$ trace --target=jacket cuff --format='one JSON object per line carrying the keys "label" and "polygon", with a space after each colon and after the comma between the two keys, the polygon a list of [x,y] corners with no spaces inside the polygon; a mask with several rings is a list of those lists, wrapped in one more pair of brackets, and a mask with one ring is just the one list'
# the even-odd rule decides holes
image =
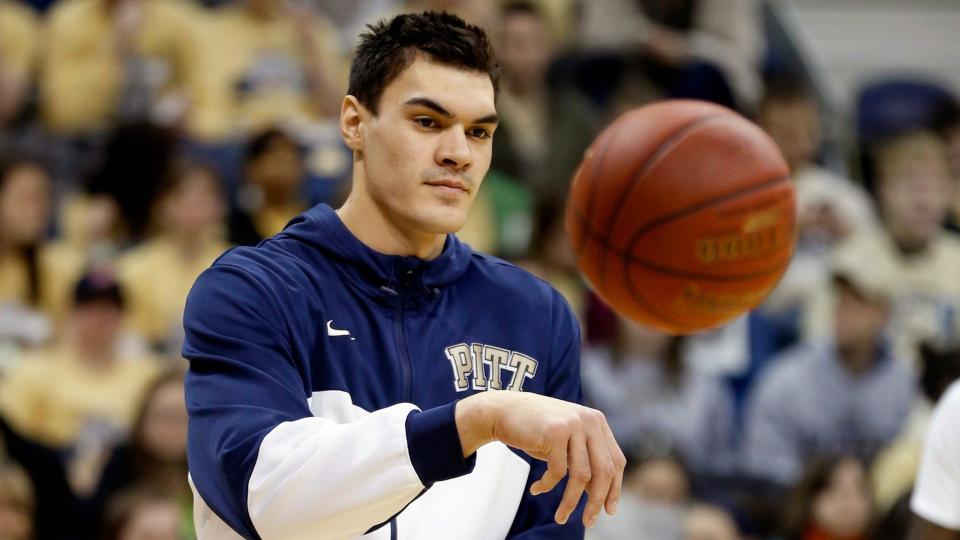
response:
{"label": "jacket cuff", "polygon": [[476,460],[476,453],[465,459],[455,420],[456,400],[449,404],[422,411],[413,411],[408,415],[405,423],[408,451],[411,462],[423,485],[428,486],[436,482],[450,479],[469,474],[473,470]]}

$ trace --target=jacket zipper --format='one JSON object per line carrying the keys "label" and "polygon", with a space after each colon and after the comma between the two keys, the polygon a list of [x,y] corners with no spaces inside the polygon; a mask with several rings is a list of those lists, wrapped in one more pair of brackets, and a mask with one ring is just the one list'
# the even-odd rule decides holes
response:
{"label": "jacket zipper", "polygon": [[404,310],[410,287],[410,273],[408,272],[402,276],[397,309],[394,323],[395,337],[401,360],[401,372],[403,383],[403,401],[411,404],[413,400],[412,385],[412,362],[408,352],[403,325]]}

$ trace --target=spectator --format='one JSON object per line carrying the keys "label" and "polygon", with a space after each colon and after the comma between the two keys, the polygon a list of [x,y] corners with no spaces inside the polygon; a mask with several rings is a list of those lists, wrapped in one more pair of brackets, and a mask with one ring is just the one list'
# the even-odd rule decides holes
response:
{"label": "spectator", "polygon": [[40,164],[23,158],[14,158],[6,162],[0,162],[0,317],[3,323],[0,329],[0,339],[9,339],[28,344],[39,344],[48,337],[50,331],[48,321],[39,314],[45,309],[49,311],[56,305],[57,279],[65,268],[59,267],[45,253],[43,248],[51,212],[50,179]]}
{"label": "spectator", "polygon": [[180,523],[180,510],[174,497],[152,490],[134,490],[117,495],[108,505],[102,537],[105,540],[181,540],[186,537]]}
{"label": "spectator", "polygon": [[837,257],[833,271],[833,285],[836,297],[833,338],[796,347],[776,357],[762,376],[747,404],[744,444],[741,453],[744,470],[748,475],[785,487],[798,480],[806,462],[824,456],[849,453],[867,461],[895,438],[904,424],[915,395],[914,378],[905,363],[895,358],[883,338],[890,312],[891,284],[872,271],[872,260]]}
{"label": "spectator", "polygon": [[288,221],[308,208],[308,203],[303,194],[304,166],[302,149],[296,140],[280,129],[269,129],[256,135],[248,142],[244,155],[244,185],[240,188],[238,205],[240,210],[231,217],[231,242],[242,245],[252,245],[281,231]]}
{"label": "spectator", "polygon": [[217,9],[212,13],[203,51],[203,99],[194,112],[193,131],[202,138],[213,140],[242,139],[269,126],[318,121],[337,117],[342,93],[343,68],[340,64],[336,30],[328,20],[292,3],[286,3],[281,0],[241,0]]}
{"label": "spectator", "polygon": [[587,299],[587,291],[576,265],[576,255],[568,240],[564,227],[563,216],[564,199],[555,195],[540,198],[537,203],[527,258],[518,260],[518,265],[549,283],[561,293],[578,316],[584,316]]}
{"label": "spectator", "polygon": [[[880,209],[883,226],[851,237],[836,249],[846,251],[848,257],[870,261],[870,270],[895,286],[891,327],[896,357],[914,365],[919,343],[928,342],[939,347],[948,346],[960,338],[960,275],[955,270],[960,267],[960,240],[942,228],[952,194],[947,159],[942,142],[933,133],[915,132],[896,137],[881,146],[876,153],[877,173],[875,192]],[[829,321],[829,291],[824,289],[807,315],[809,332],[814,336],[825,335],[824,322]]]}
{"label": "spectator", "polygon": [[624,476],[623,491],[617,514],[599,521],[594,529],[588,529],[587,540],[634,540],[638,531],[643,531],[644,538],[658,539],[679,538],[684,514],[690,499],[691,481],[685,466],[675,455],[667,453],[662,455],[633,454],[629,460]]}
{"label": "spectator", "polygon": [[863,462],[854,457],[824,459],[811,465],[795,489],[786,508],[784,520],[784,531],[786,540],[862,540],[872,538],[871,527],[874,517],[869,482]]}
{"label": "spectator", "polygon": [[[59,457],[55,451],[25,438],[11,428],[4,418],[0,416],[0,455],[23,468],[28,476],[34,492],[35,509],[33,519],[34,538],[38,540],[79,540],[83,538],[77,527],[80,515],[77,503],[66,480],[66,474]],[[0,538],[5,538],[0,532]]]}
{"label": "spectator", "polygon": [[28,95],[35,69],[38,49],[38,24],[35,15],[31,9],[14,0],[0,0],[0,26],[3,30],[0,34],[0,129],[10,126],[23,109]]}
{"label": "spectator", "polygon": [[188,417],[184,402],[183,375],[181,371],[170,371],[156,378],[146,390],[130,434],[129,440],[115,447],[105,467],[99,484],[92,499],[92,515],[100,516],[108,500],[124,490],[135,487],[149,488],[170,494],[179,504],[186,528],[192,528],[191,510],[192,496],[187,480],[186,439]]}
{"label": "spectator", "polygon": [[590,348],[584,352],[582,364],[583,387],[586,400],[605,413],[617,439],[626,446],[643,445],[650,451],[673,450],[683,457],[695,473],[721,474],[733,472],[733,404],[727,389],[720,380],[687,368],[683,356],[683,340],[620,318],[614,343],[608,348]]}
{"label": "spectator", "polygon": [[593,51],[622,51],[641,55],[644,75],[660,86],[669,96],[705,99],[745,110],[752,110],[760,96],[761,84],[757,68],[763,48],[759,4],[753,0],[638,0],[594,0],[584,3],[580,44]]}
{"label": "spectator", "polygon": [[129,427],[143,390],[158,370],[153,362],[146,359],[125,357],[119,346],[124,300],[118,284],[105,271],[92,271],[76,284],[73,307],[65,326],[63,339],[52,348],[25,356],[0,384],[0,409],[15,428],[29,437],[49,445],[71,451],[69,469],[71,484],[79,495],[87,494],[97,479],[105,448]]}
{"label": "spectator", "polygon": [[545,16],[533,1],[512,1],[504,4],[500,13],[501,28],[497,53],[503,71],[498,105],[501,121],[493,141],[494,147],[491,168],[517,179],[531,188],[547,194],[565,191],[586,149],[598,131],[597,114],[586,100],[570,90],[549,87],[548,70],[555,55],[555,46]]}
{"label": "spectator", "polygon": [[0,478],[0,538],[7,540],[29,540],[34,538],[33,526],[35,507],[35,501],[34,490],[29,478],[23,469],[13,462],[6,460],[4,454],[0,452]]}
{"label": "spectator", "polygon": [[168,2],[160,0],[79,0],[57,3],[49,12],[45,54],[40,77],[41,107],[46,125],[55,133],[67,136],[88,136],[103,133],[116,121],[150,120],[169,125],[180,123],[197,99],[198,67],[196,60],[203,49],[197,39],[197,17],[194,9],[184,2]]}
{"label": "spectator", "polygon": [[[156,199],[158,189],[170,174],[176,151],[177,139],[174,131],[151,123],[137,122],[117,126],[110,134],[103,149],[100,162],[88,179],[84,201],[94,198],[109,197],[119,214],[111,217],[120,219],[110,225],[115,245],[111,248],[118,250],[132,243],[142,241],[147,234],[151,213],[151,206]],[[72,231],[65,231],[69,236]]]}
{"label": "spectator", "polygon": [[867,230],[876,223],[872,202],[864,190],[847,179],[839,176],[818,165],[816,159],[822,143],[819,107],[801,80],[783,77],[771,82],[759,107],[758,122],[774,139],[788,163],[796,191],[798,236],[796,252],[787,273],[765,307],[779,310],[800,307],[806,298],[826,281],[829,268],[828,260],[831,249],[850,234]]}
{"label": "spectator", "polygon": [[213,170],[197,164],[186,163],[175,168],[164,184],[160,186],[153,213],[156,232],[150,240],[124,254],[118,261],[119,274],[128,302],[127,311],[131,327],[160,349],[167,347],[179,349],[182,311],[187,295],[198,275],[229,247],[224,238],[226,234],[226,201],[220,182]]}
{"label": "spectator", "polygon": [[736,521],[730,513],[721,507],[709,504],[696,504],[688,512],[684,520],[683,531],[683,540],[741,540],[742,537]]}

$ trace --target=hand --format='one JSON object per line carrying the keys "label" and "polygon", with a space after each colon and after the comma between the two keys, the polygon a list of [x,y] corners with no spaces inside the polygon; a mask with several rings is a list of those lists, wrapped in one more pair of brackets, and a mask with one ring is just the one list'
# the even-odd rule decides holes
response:
{"label": "hand", "polygon": [[620,497],[622,478],[626,460],[601,412],[587,407],[532,393],[501,391],[488,391],[471,396],[459,402],[456,408],[456,420],[465,456],[471,455],[483,444],[496,440],[546,462],[548,467],[546,473],[531,485],[531,494],[537,495],[551,491],[566,475],[570,477],[555,516],[556,523],[564,524],[576,507],[584,490],[588,492],[588,501],[583,517],[584,526],[593,527],[602,508],[609,514],[614,514]]}

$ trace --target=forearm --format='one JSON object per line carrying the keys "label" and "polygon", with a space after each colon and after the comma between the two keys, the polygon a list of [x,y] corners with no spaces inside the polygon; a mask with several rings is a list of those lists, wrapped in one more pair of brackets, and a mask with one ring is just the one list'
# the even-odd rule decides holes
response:
{"label": "forearm", "polygon": [[484,392],[470,396],[456,403],[455,416],[457,428],[465,458],[475,453],[478,448],[494,440],[493,436],[494,412],[490,396],[495,395],[488,392]]}

